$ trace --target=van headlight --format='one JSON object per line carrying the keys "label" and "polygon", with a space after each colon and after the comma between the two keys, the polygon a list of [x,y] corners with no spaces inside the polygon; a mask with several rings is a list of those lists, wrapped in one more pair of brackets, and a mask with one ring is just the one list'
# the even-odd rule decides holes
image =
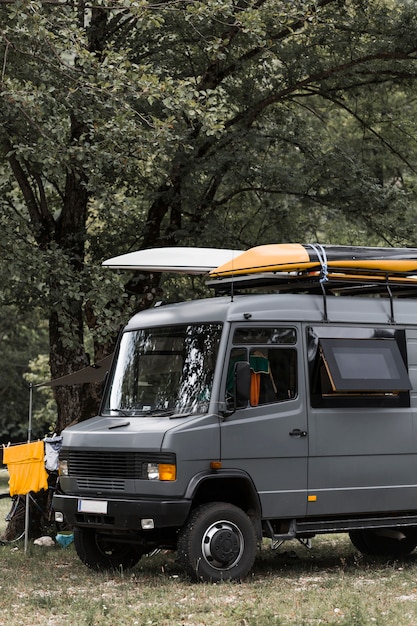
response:
{"label": "van headlight", "polygon": [[147,463],[145,467],[145,474],[148,480],[172,481],[176,480],[176,464],[158,463]]}
{"label": "van headlight", "polygon": [[68,468],[68,461],[65,459],[60,459],[59,464],[59,475],[62,476],[67,476],[69,475]]}

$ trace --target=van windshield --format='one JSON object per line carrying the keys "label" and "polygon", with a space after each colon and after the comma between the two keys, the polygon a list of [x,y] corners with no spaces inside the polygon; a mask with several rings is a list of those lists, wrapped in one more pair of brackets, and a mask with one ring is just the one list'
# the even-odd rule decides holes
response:
{"label": "van windshield", "polygon": [[213,378],[221,332],[221,324],[206,323],[142,329],[125,333],[122,337],[116,364],[105,401],[104,413],[125,416],[144,415],[167,416],[202,413],[207,412],[212,388]]}

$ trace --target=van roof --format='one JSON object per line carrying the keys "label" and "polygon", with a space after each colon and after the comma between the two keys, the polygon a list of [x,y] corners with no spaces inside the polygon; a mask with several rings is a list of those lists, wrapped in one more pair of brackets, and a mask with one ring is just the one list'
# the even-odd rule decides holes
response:
{"label": "van roof", "polygon": [[318,323],[389,324],[393,322],[403,324],[417,324],[417,300],[400,298],[378,297],[330,296],[326,297],[310,294],[276,293],[278,294],[253,294],[217,297],[160,306],[137,313],[128,323],[126,330],[130,330],[152,326],[205,322],[247,321],[248,323],[259,322],[291,322],[302,321]]}

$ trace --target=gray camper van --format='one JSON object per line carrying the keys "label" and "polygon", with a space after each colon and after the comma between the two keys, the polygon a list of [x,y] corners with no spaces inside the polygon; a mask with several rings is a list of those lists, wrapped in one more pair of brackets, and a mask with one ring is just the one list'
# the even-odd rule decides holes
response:
{"label": "gray camper van", "polygon": [[277,543],[292,539],[307,541],[316,534],[348,532],[354,545],[365,554],[408,555],[417,545],[417,302],[399,282],[376,289],[372,282],[366,287],[329,281],[325,288],[317,283],[288,288],[283,282],[274,294],[240,293],[235,283],[235,293],[191,302],[163,305],[136,314],[123,329],[107,380],[100,415],[64,430],[60,463],[60,492],[53,498],[57,519],[65,518],[75,529],[75,546],[80,559],[91,568],[131,567],[143,556],[158,548],[177,550],[179,562],[193,579],[207,581],[242,579],[252,568],[259,542],[266,537]]}

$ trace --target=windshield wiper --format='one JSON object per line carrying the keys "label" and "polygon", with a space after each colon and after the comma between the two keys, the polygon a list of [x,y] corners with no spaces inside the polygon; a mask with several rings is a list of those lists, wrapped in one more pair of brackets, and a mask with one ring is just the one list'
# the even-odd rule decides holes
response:
{"label": "windshield wiper", "polygon": [[110,430],[128,426],[130,425],[130,421],[123,421],[125,422],[121,422],[108,426],[109,431]]}
{"label": "windshield wiper", "polygon": [[144,417],[148,416],[155,417],[165,417],[176,418],[185,417],[191,414],[193,412],[180,412],[174,409],[166,409],[161,407],[147,410],[139,409],[111,409],[109,410],[117,413],[122,416],[127,417]]}
{"label": "windshield wiper", "polygon": [[111,408],[110,411],[117,413],[122,416],[126,417],[143,416],[151,415],[152,416],[169,416],[171,415],[176,411],[162,408],[157,408],[148,410],[138,409],[133,408],[129,409]]}
{"label": "windshield wiper", "polygon": [[148,415],[160,417],[167,417],[171,416],[175,414],[175,410],[171,409],[157,408],[146,411],[143,412],[144,415]]}

